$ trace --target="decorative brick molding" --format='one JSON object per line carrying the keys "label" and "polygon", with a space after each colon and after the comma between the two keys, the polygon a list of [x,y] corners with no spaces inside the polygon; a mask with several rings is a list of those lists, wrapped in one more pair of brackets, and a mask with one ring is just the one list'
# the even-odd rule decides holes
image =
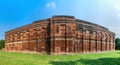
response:
{"label": "decorative brick molding", "polygon": [[114,33],[110,31],[106,28],[97,24],[96,24],[89,22],[77,19],[76,19],[72,16],[53,16],[52,18],[36,21],[31,24],[26,25],[9,31],[5,33],[5,38],[6,44],[4,50],[5,51],[17,51],[17,52],[21,51],[26,52],[24,51],[35,52],[44,53],[42,52],[49,54],[66,54],[73,53],[71,54],[78,53],[96,52],[106,51],[110,51],[115,50],[115,35]]}

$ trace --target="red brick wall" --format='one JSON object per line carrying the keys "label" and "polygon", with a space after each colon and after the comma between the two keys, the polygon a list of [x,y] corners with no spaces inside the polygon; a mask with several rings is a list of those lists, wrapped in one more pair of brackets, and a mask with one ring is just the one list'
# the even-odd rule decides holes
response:
{"label": "red brick wall", "polygon": [[53,18],[39,21],[36,22],[19,28],[6,32],[6,36],[5,37],[6,41],[6,45],[4,50],[7,51],[22,51],[27,52],[25,51],[32,52],[49,53],[53,54],[57,54],[80,53],[94,52],[107,51],[115,50],[115,46],[114,41],[115,35],[107,29],[101,26],[95,24],[80,20],[74,19],[74,17],[70,16],[53,16]]}

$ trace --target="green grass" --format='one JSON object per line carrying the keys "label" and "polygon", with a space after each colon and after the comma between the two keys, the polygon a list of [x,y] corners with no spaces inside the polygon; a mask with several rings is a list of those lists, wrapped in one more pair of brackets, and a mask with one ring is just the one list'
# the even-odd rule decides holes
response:
{"label": "green grass", "polygon": [[101,53],[83,54],[67,55],[52,55],[36,54],[23,53],[11,52],[4,52],[0,51],[0,65],[120,65],[120,51],[107,52]]}

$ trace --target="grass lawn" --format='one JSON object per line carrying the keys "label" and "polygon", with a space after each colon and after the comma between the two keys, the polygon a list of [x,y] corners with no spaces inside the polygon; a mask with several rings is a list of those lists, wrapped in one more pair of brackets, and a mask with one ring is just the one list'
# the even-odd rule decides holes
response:
{"label": "grass lawn", "polygon": [[4,52],[0,51],[0,65],[120,65],[120,51],[107,52],[101,53],[83,54],[69,55],[51,55],[35,54],[24,53],[10,52]]}

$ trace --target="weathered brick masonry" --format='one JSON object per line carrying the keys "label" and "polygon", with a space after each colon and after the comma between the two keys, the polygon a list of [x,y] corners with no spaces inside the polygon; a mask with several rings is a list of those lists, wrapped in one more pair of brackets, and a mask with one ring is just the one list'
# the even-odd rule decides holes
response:
{"label": "weathered brick masonry", "polygon": [[93,52],[108,51],[115,50],[115,42],[114,44],[115,34],[112,32],[111,32],[106,28],[102,26],[96,24],[81,20],[76,19],[72,16],[53,16],[53,17],[48,19],[36,21],[31,24],[26,25],[19,28],[14,29],[7,32],[6,33],[5,35],[6,43],[4,50],[5,51],[15,51],[32,52],[37,52],[51,54],[59,54],[80,53]]}

